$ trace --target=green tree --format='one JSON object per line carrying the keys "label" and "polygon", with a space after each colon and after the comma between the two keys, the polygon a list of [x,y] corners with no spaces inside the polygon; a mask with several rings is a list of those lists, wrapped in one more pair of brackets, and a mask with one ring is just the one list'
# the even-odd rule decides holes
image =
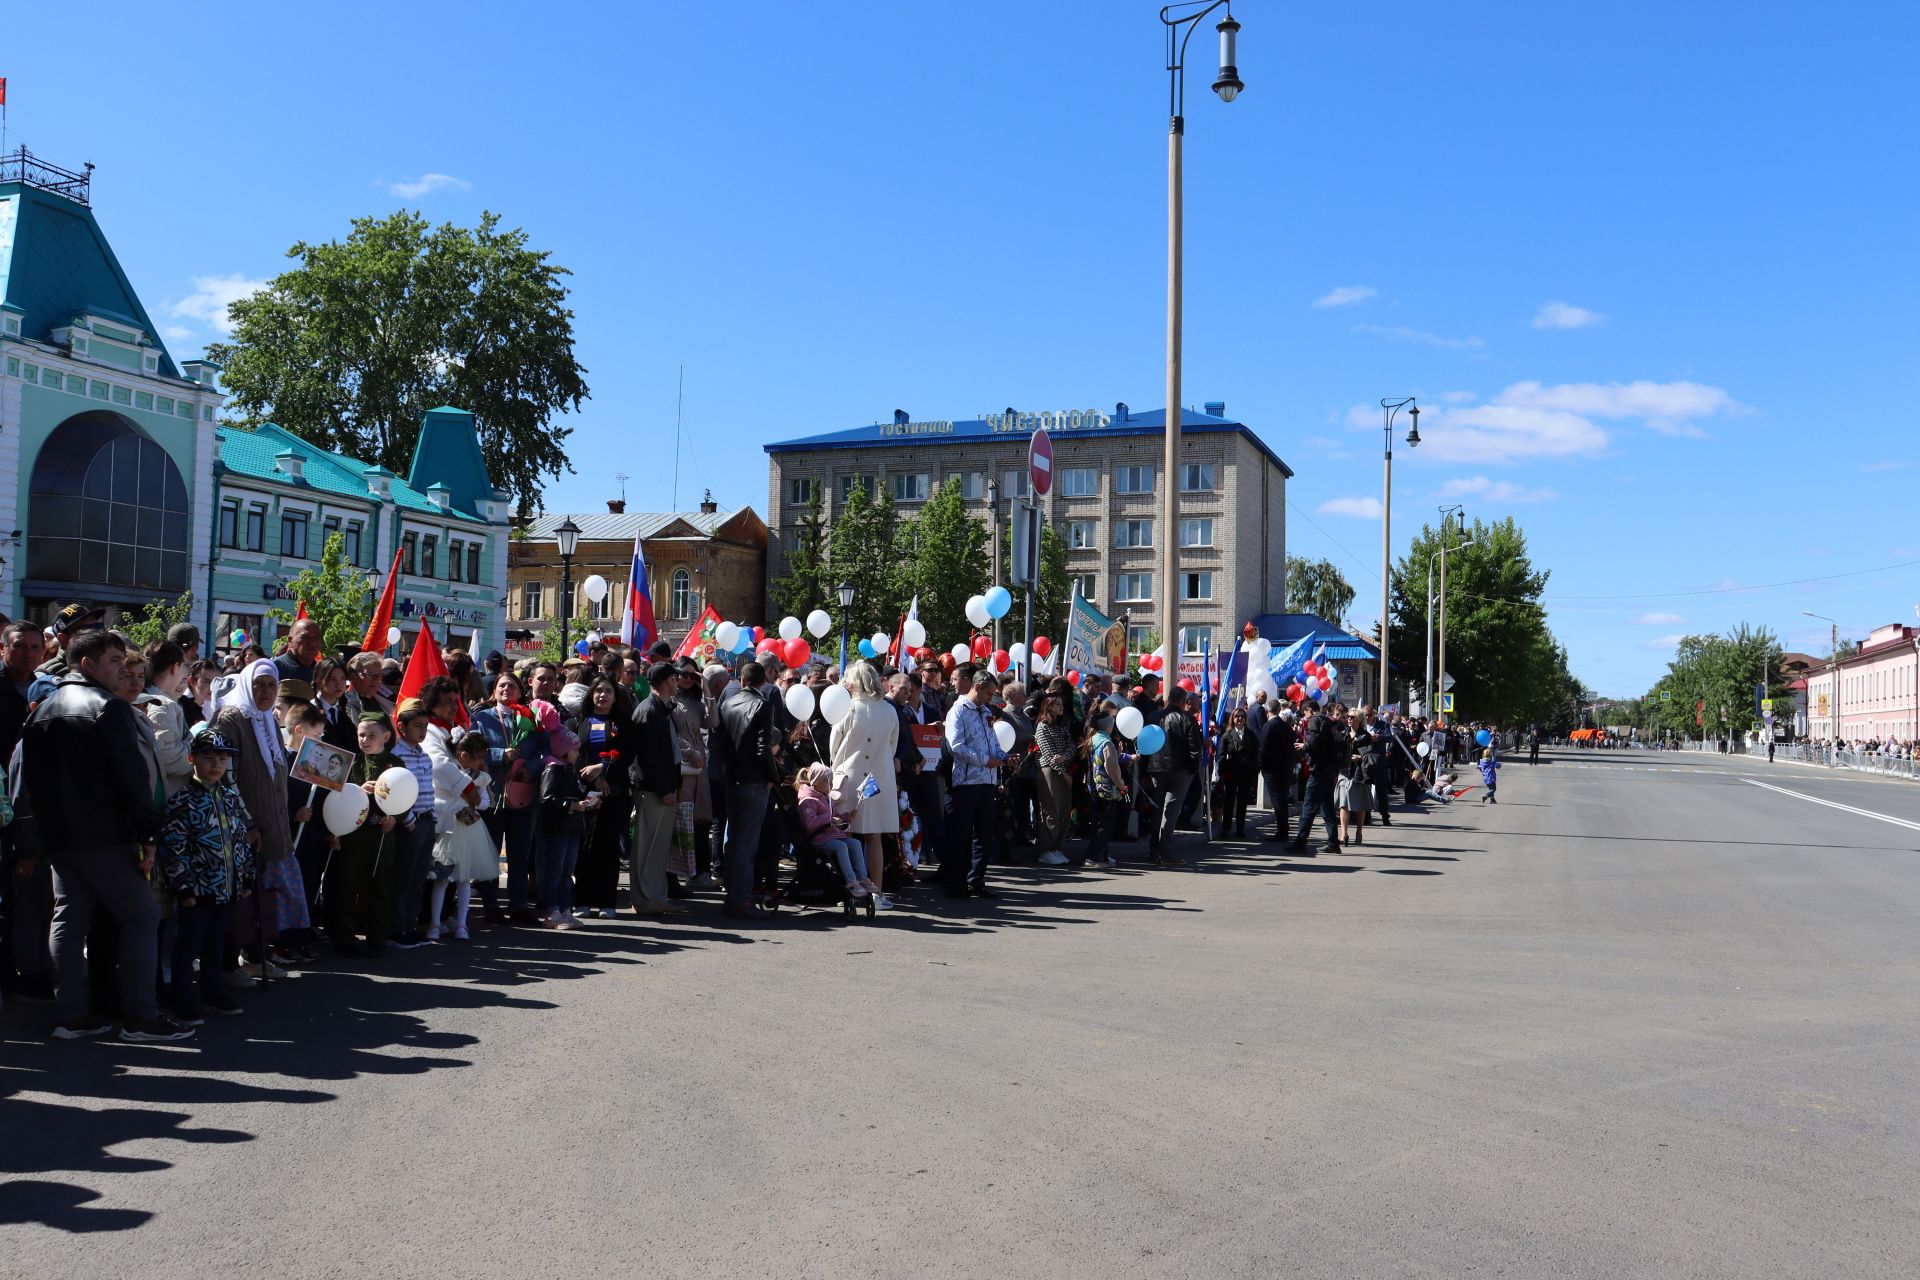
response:
{"label": "green tree", "polygon": [[776,617],[790,615],[805,619],[813,609],[824,608],[831,614],[838,614],[837,582],[833,577],[821,489],[816,485],[804,514],[797,523],[798,545],[787,557],[787,573],[770,585],[770,602]]}
{"label": "green tree", "polygon": [[[969,515],[957,478],[936,487],[921,509],[918,518],[901,525],[897,535],[900,569],[895,590],[902,601],[918,598],[918,616],[925,627],[932,647],[945,649],[965,639],[971,630],[964,613],[967,599],[988,588],[988,532],[985,524]],[[895,618],[887,621],[886,629],[892,631]]]}
{"label": "green tree", "polygon": [[528,245],[524,230],[500,231],[498,215],[485,213],[476,229],[429,223],[403,209],[384,218],[357,218],[345,242],[295,243],[286,255],[301,262],[252,296],[232,303],[233,340],[209,347],[209,358],[221,365],[236,417],[272,420],[318,445],[407,474],[424,412],[451,403],[474,413],[490,475],[513,496],[522,517],[537,508],[544,480],[570,469],[565,442],[572,430],[550,421],[589,398],[583,370],[576,360],[565,270]]}
{"label": "green tree", "polygon": [[[1057,644],[1064,638],[1068,610],[1070,606],[1072,589],[1068,568],[1068,553],[1064,539],[1054,524],[1043,525],[1041,536],[1039,578],[1034,594],[1033,634],[1047,636]],[[1025,624],[1026,588],[1009,587],[1015,601],[1006,619],[1018,630]],[[1007,564],[1012,560],[1011,531],[1009,526],[1003,551]]]}
{"label": "green tree", "polygon": [[[174,625],[191,621],[193,598],[191,592],[185,592],[176,597],[158,597],[133,610],[123,612],[118,628],[132,643],[136,649],[143,650],[149,645],[164,638]],[[205,647],[208,652],[212,647],[210,643]]]}
{"label": "green tree", "polygon": [[840,620],[850,640],[879,631],[893,634],[904,604],[898,590],[900,576],[895,511],[890,497],[883,489],[877,497],[867,494],[864,484],[855,483],[832,525],[828,540],[833,583],[851,583],[856,593],[849,616]]}
{"label": "green tree", "polygon": [[1782,647],[1771,629],[1742,622],[1723,635],[1688,635],[1679,642],[1667,673],[1646,696],[1654,729],[1680,737],[1712,737],[1749,732],[1762,726],[1765,713],[1754,705],[1757,695],[1775,699],[1777,719],[1790,704],[1789,680],[1781,669]]}
{"label": "green tree", "polygon": [[[327,537],[319,566],[304,570],[283,584],[284,597],[305,604],[308,617],[321,626],[323,647],[329,651],[363,640],[372,615],[373,601],[366,576],[348,561],[344,549],[344,535],[336,531]],[[268,611],[284,631],[296,619],[296,612],[278,608]]]}
{"label": "green tree", "polygon": [[1341,627],[1345,626],[1345,616],[1355,597],[1355,592],[1337,566],[1325,559],[1315,560],[1290,559],[1287,564],[1286,585],[1287,606],[1293,611],[1311,613]]}
{"label": "green tree", "polygon": [[613,634],[618,635],[620,621],[593,617],[588,614],[580,614],[569,623],[566,646],[562,647],[561,629],[557,620],[548,624],[542,634],[542,644],[536,660],[558,665],[569,657],[575,656],[574,645],[594,631],[610,627]]}

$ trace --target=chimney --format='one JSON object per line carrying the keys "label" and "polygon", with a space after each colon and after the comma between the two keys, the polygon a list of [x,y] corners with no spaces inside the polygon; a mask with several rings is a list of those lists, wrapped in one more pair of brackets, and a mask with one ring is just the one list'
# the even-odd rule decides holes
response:
{"label": "chimney", "polygon": [[1224,401],[1209,401],[1204,403],[1203,408],[1204,413],[1211,417],[1224,419],[1226,415],[1226,405]]}
{"label": "chimney", "polygon": [[607,505],[609,513],[614,514],[624,514],[626,502],[624,498],[607,500]]}
{"label": "chimney", "polygon": [[702,514],[712,515],[718,513],[718,505],[712,498],[710,489],[706,489],[699,509]]}
{"label": "chimney", "polygon": [[296,450],[288,449],[276,454],[275,459],[276,469],[290,480],[297,483],[303,481],[304,459]]}

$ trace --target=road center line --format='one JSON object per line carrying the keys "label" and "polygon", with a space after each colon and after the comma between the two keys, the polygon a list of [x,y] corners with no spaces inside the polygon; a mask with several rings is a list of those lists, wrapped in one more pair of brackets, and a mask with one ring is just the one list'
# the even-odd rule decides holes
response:
{"label": "road center line", "polygon": [[1749,778],[1740,779],[1757,787],[1820,805],[1914,830],[1920,831],[1920,823],[1844,804],[1776,786]]}

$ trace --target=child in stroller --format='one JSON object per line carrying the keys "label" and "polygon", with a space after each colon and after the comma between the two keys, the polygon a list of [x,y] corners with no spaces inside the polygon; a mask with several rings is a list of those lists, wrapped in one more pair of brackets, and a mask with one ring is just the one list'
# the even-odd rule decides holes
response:
{"label": "child in stroller", "polygon": [[[868,903],[879,890],[868,875],[863,843],[848,833],[846,819],[835,809],[842,796],[831,788],[831,774],[826,765],[815,763],[802,770],[797,781],[796,817],[800,836],[795,845],[797,887],[804,896],[810,888],[825,888],[827,857],[837,865],[846,903]],[[824,898],[830,902],[840,895]]]}

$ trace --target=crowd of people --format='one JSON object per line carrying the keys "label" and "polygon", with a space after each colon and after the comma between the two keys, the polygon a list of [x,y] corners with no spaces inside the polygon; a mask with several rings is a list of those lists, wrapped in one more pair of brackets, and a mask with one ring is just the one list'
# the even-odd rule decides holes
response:
{"label": "crowd of people", "polygon": [[[730,666],[602,642],[560,664],[448,650],[444,670],[402,699],[403,664],[374,652],[324,653],[318,624],[297,621],[274,656],[250,645],[220,661],[200,656],[200,634],[188,624],[141,648],[102,626],[99,612],[72,605],[47,629],[19,622],[0,631],[0,758],[9,764],[2,800],[7,995],[18,1002],[55,1004],[54,1037],[183,1040],[211,1016],[241,1013],[239,994],[321,960],[377,966],[390,951],[470,943],[486,927],[570,930],[623,912],[643,919],[676,916],[714,900],[725,919],[765,921],[791,905],[889,911],[918,886],[960,899],[996,897],[992,869],[1032,855],[1041,866],[1115,868],[1142,843],[1147,864],[1189,866],[1203,842],[1176,839],[1182,829],[1247,839],[1249,812],[1265,807],[1287,856],[1308,857],[1364,842],[1367,826],[1478,790],[1495,802],[1500,740],[1478,726],[1444,726],[1369,707],[1253,702],[1225,714],[1155,674],[1024,683],[949,657],[902,671],[871,662],[792,669],[767,656]],[[327,788],[296,774],[310,738],[352,761]]]}

